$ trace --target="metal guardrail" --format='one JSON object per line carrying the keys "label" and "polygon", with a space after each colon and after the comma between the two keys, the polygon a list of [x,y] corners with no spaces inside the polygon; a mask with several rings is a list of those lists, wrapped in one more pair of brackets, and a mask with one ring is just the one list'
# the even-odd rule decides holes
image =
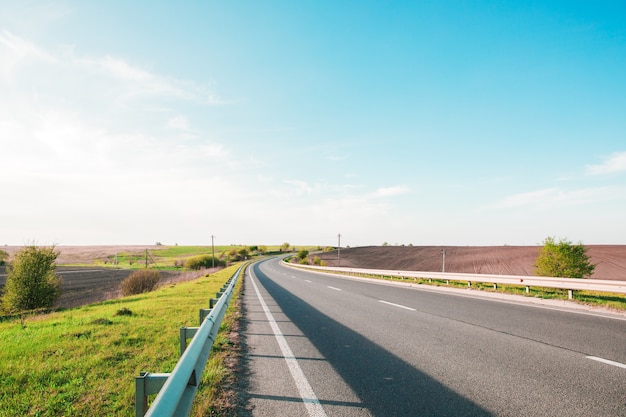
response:
{"label": "metal guardrail", "polygon": [[[154,373],[142,372],[135,380],[135,417],[150,416],[188,416],[203,372],[223,318],[233,293],[235,284],[246,265],[242,265],[231,277],[217,294],[215,298],[209,300],[209,309],[200,309],[200,327],[184,327],[180,329],[180,348],[181,356],[175,367],[171,373]],[[148,395],[158,395],[148,409]],[[192,338],[191,343],[187,344],[188,338]]]}
{"label": "metal guardrail", "polygon": [[416,271],[377,270],[360,268],[326,267],[307,265],[292,265],[285,263],[291,266],[324,271],[331,271],[350,274],[364,274],[395,278],[416,278],[434,279],[450,281],[467,281],[469,288],[472,282],[492,283],[496,289],[498,284],[519,285],[525,286],[527,294],[532,287],[554,288],[568,290],[568,298],[573,299],[573,290],[582,290],[613,293],[626,294],[626,281],[608,280],[583,279],[552,277],[477,274],[461,273],[452,273]]}

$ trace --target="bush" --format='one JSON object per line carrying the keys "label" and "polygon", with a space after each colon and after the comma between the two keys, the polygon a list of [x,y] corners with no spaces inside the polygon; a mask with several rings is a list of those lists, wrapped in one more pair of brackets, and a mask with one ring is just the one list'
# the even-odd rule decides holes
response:
{"label": "bush", "polygon": [[582,278],[589,277],[592,275],[596,265],[590,263],[590,257],[586,254],[587,250],[582,243],[574,244],[566,239],[561,239],[557,242],[555,238],[549,237],[544,240],[544,245],[541,249],[535,264],[535,273],[540,276],[557,277]]}
{"label": "bush", "polygon": [[33,245],[26,247],[15,255],[13,262],[9,267],[6,283],[3,290],[2,305],[4,310],[9,313],[52,307],[61,294],[61,279],[55,273],[58,252],[54,252],[54,246],[48,247],[38,247]]}
{"label": "bush", "polygon": [[5,265],[9,257],[9,255],[6,251],[0,250],[0,266],[1,266]]}
{"label": "bush", "polygon": [[201,255],[199,256],[191,257],[185,261],[185,267],[191,269],[198,270],[204,268],[211,268],[214,264],[216,268],[217,267],[225,267],[226,265],[225,261],[221,260],[210,255]]}
{"label": "bush", "polygon": [[125,296],[139,294],[152,291],[156,288],[160,280],[160,273],[157,271],[144,269],[134,272],[121,282],[121,286],[122,294]]}

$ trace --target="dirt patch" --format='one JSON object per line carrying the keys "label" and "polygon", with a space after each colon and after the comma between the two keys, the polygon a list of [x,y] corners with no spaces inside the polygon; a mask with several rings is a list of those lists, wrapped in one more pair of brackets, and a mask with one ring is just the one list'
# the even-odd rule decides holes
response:
{"label": "dirt patch", "polygon": [[[466,247],[454,246],[415,246],[391,247],[370,246],[364,247],[341,249],[338,260],[337,250],[319,254],[322,260],[326,261],[328,266],[337,266],[358,268],[442,272],[443,255],[441,251],[445,250],[445,272],[505,275],[534,275],[534,264],[539,252],[540,246],[470,246]],[[587,252],[591,261],[597,266],[591,279],[626,280],[626,245],[590,245]]]}

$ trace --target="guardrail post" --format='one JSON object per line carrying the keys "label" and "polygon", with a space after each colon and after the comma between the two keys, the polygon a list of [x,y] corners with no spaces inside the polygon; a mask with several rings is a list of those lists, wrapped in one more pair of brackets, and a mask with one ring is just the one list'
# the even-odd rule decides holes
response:
{"label": "guardrail post", "polygon": [[497,290],[497,283],[493,283],[493,289],[496,290]]}
{"label": "guardrail post", "polygon": [[573,290],[569,289],[568,290],[568,299],[571,299],[569,300],[573,299]]}
{"label": "guardrail post", "polygon": [[215,307],[213,306],[215,306],[219,299],[217,298],[212,298],[210,299],[209,300],[209,308],[211,309]]}
{"label": "guardrail post", "polygon": [[135,378],[135,417],[143,417],[148,409],[148,395],[158,394],[170,375],[170,373],[158,373],[140,372],[140,376]]}
{"label": "guardrail post", "polygon": [[471,281],[468,281],[468,287],[471,287]]}
{"label": "guardrail post", "polygon": [[200,319],[200,323],[199,325],[201,326],[203,322],[210,313],[211,311],[211,309],[200,309],[199,313]]}
{"label": "guardrail post", "polygon": [[182,356],[187,346],[187,340],[194,337],[193,336],[197,333],[198,327],[184,327],[180,328],[180,355]]}
{"label": "guardrail post", "polygon": [[530,293],[530,286],[526,286],[525,289],[527,294]]}

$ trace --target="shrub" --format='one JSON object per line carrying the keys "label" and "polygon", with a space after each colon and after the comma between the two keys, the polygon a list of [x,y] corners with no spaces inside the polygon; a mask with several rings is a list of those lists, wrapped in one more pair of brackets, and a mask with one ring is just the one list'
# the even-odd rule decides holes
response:
{"label": "shrub", "polygon": [[5,265],[9,257],[9,255],[6,251],[0,250],[0,266],[1,266]]}
{"label": "shrub", "polygon": [[582,243],[574,244],[566,239],[561,239],[557,242],[555,238],[549,237],[544,240],[544,245],[541,249],[535,264],[535,274],[541,276],[580,278],[591,277],[596,266],[590,262],[590,257],[586,254],[587,250]]}
{"label": "shrub", "polygon": [[6,282],[3,292],[2,304],[5,311],[10,313],[52,307],[61,294],[61,279],[55,273],[58,252],[54,252],[54,246],[48,247],[38,247],[33,245],[26,247],[16,254],[12,263],[9,268]]}
{"label": "shrub", "polygon": [[297,253],[297,257],[301,260],[305,260],[309,253],[308,250],[302,249]]}
{"label": "shrub", "polygon": [[133,314],[133,312],[129,309],[125,307],[124,307],[120,309],[113,315],[118,316],[132,316]]}
{"label": "shrub", "polygon": [[202,255],[189,258],[185,261],[185,267],[191,269],[198,270],[204,268],[211,268],[214,264],[216,268],[217,267],[225,267],[226,265],[225,261],[221,260],[210,255]]}
{"label": "shrub", "polygon": [[121,286],[122,294],[125,296],[139,294],[152,291],[156,288],[160,280],[160,273],[157,271],[144,269],[134,272],[121,282]]}
{"label": "shrub", "polygon": [[113,315],[118,316],[132,316],[133,314],[133,312],[129,309],[125,307],[124,307],[120,309]]}

